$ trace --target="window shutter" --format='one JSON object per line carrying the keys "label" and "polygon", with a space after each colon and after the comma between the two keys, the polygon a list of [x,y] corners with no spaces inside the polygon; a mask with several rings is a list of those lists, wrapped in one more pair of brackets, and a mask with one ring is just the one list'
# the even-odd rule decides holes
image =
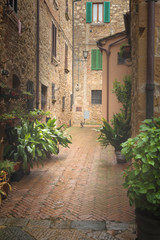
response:
{"label": "window shutter", "polygon": [[96,64],[97,68],[95,69],[99,70],[102,70],[102,54],[100,50],[98,49],[96,53]]}
{"label": "window shutter", "polygon": [[91,70],[96,70],[96,52],[97,50],[96,49],[92,49],[91,52]]}
{"label": "window shutter", "polygon": [[91,23],[92,21],[92,2],[86,2],[86,23]]}
{"label": "window shutter", "polygon": [[104,2],[104,22],[109,23],[110,21],[110,2]]}

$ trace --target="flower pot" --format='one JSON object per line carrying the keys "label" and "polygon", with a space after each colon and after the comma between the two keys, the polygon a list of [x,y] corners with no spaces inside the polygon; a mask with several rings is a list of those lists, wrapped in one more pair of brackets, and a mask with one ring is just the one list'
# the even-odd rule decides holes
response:
{"label": "flower pot", "polygon": [[115,151],[117,162],[118,163],[126,163],[126,161],[125,156],[121,154],[121,151]]}
{"label": "flower pot", "polygon": [[137,240],[160,240],[160,220],[155,219],[147,216],[144,214],[138,209],[137,208],[135,212],[136,214],[137,232]]}

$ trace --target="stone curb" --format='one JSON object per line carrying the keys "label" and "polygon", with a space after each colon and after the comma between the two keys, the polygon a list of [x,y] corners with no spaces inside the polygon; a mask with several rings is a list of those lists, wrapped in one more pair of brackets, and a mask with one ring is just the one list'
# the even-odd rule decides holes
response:
{"label": "stone curb", "polygon": [[[21,218],[17,219],[13,218],[0,218],[0,239],[7,240],[7,238],[1,238],[1,234],[4,229],[9,234],[15,230],[16,234],[22,236],[22,230],[26,238],[24,239],[33,240],[31,239],[44,240],[52,240],[52,237],[55,237],[55,234],[60,234],[56,236],[66,235],[66,240],[70,240],[71,237],[67,238],[71,232],[75,235],[74,240],[78,239],[85,240],[113,240],[124,239],[129,240],[126,238],[122,238],[122,236],[125,236],[125,232],[128,234],[135,232],[135,225],[133,224],[124,223],[109,221],[76,221],[57,219],[34,220]],[[76,238],[81,235],[85,235],[81,238]],[[18,234],[18,228],[21,229]],[[21,238],[12,238],[17,240]],[[60,237],[59,240],[64,239]],[[27,239],[27,234],[29,234]]]}

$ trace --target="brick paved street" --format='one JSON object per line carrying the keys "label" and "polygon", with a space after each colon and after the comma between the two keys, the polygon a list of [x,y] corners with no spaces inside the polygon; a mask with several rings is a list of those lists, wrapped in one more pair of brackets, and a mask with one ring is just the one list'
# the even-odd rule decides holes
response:
{"label": "brick paved street", "polygon": [[83,221],[81,220],[112,221],[117,221],[129,223],[134,221],[134,209],[129,206],[128,199],[126,196],[126,192],[122,187],[122,172],[126,165],[127,164],[116,164],[113,148],[102,149],[98,142],[96,142],[97,134],[93,127],[86,127],[82,128],[78,127],[73,127],[68,130],[72,137],[73,144],[67,149],[61,148],[59,156],[54,156],[45,163],[43,167],[39,166],[31,170],[31,174],[25,177],[19,182],[12,183],[12,190],[6,200],[4,200],[0,209],[0,217],[5,218],[25,218],[31,220],[49,219],[76,220]]}

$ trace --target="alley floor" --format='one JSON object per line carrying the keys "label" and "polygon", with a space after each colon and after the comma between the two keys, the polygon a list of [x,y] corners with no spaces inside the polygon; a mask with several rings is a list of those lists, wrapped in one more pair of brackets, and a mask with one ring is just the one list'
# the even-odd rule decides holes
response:
{"label": "alley floor", "polygon": [[[127,164],[117,164],[115,158],[114,152],[112,146],[104,150],[96,140],[98,135],[94,127],[88,127],[86,126],[82,128],[78,127],[72,127],[67,130],[72,137],[72,143],[69,148],[61,148],[58,156],[54,156],[45,162],[43,168],[42,165],[31,170],[31,174],[26,176],[18,182],[12,183],[12,189],[7,199],[3,201],[0,210],[0,215],[1,221],[7,219],[13,222],[16,219],[21,219],[29,221],[32,226],[36,221],[60,220],[67,225],[69,220],[73,225],[77,222],[96,222],[103,223],[103,221],[108,222],[117,222],[129,224],[135,222],[134,209],[129,206],[129,202],[126,195],[126,191],[122,186],[123,179],[122,174],[123,170],[126,168]],[[68,237],[59,239],[73,239]],[[124,238],[128,240],[132,238]],[[110,239],[108,238],[100,238],[103,239]],[[79,239],[75,237],[74,239]],[[41,238],[45,239],[49,238]],[[52,238],[56,239],[60,238]]]}

